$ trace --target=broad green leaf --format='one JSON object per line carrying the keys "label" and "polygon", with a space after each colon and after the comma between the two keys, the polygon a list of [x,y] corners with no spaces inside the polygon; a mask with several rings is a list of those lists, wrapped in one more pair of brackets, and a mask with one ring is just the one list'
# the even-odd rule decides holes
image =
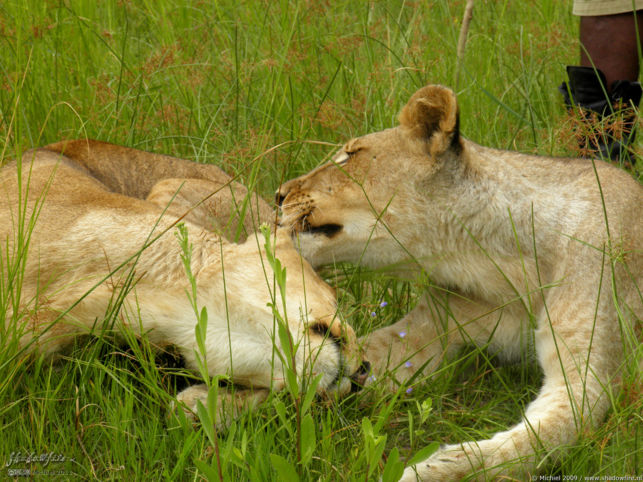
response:
{"label": "broad green leaf", "polygon": [[310,462],[316,445],[316,438],[314,421],[310,414],[306,414],[301,421],[300,434],[301,460],[301,464],[304,466]]}
{"label": "broad green leaf", "polygon": [[404,463],[400,460],[398,448],[396,447],[391,450],[382,474],[382,482],[397,482],[401,477],[403,473],[404,469]]}
{"label": "broad green leaf", "polygon": [[287,326],[280,320],[278,320],[278,334],[282,352],[283,352],[287,364],[291,362],[292,358],[292,338]]}
{"label": "broad green leaf", "polygon": [[201,401],[202,400],[197,400],[197,414],[202,427],[208,438],[212,444],[216,444],[216,435],[214,426],[214,422],[210,416],[210,415]]}
{"label": "broad green leaf", "polygon": [[276,454],[270,454],[270,457],[272,465],[278,475],[278,480],[281,482],[299,482],[299,478],[296,471],[295,467],[289,462],[284,458]]}
{"label": "broad green leaf", "polygon": [[440,444],[437,442],[433,442],[422,449],[415,454],[411,459],[407,461],[407,465],[414,465],[426,459],[431,455],[438,449]]}
{"label": "broad green leaf", "polygon": [[218,471],[215,467],[208,464],[200,460],[195,460],[194,462],[199,471],[204,475],[208,481],[218,481],[220,480]]}
{"label": "broad green leaf", "polygon": [[323,375],[319,374],[310,380],[310,381],[306,388],[306,391],[303,398],[301,406],[301,414],[307,414],[316,394],[318,386],[320,382]]}
{"label": "broad green leaf", "polygon": [[367,417],[363,417],[362,420],[362,431],[364,435],[365,441],[369,441],[373,439],[373,430],[372,425],[370,421]]}
{"label": "broad green leaf", "polygon": [[287,368],[285,373],[288,390],[293,397],[294,398],[298,398],[299,394],[299,386],[296,374],[294,371],[289,368]]}

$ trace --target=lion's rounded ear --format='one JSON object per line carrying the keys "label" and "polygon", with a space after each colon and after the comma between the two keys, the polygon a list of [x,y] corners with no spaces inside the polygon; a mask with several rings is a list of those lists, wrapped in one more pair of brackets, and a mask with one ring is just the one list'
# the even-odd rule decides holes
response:
{"label": "lion's rounded ear", "polygon": [[459,124],[458,107],[454,91],[439,85],[428,85],[417,91],[410,99],[400,114],[399,119],[401,126],[408,130],[410,135],[424,140],[428,143],[429,155],[434,156],[442,154],[450,148],[459,146]]}

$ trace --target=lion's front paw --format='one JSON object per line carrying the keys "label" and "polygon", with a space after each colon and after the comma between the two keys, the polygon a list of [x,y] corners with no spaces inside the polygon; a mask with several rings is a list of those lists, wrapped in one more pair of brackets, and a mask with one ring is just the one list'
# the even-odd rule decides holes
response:
{"label": "lion's front paw", "polygon": [[418,372],[425,373],[432,371],[439,357],[428,348],[422,346],[419,335],[411,333],[409,329],[398,326],[390,326],[376,331],[360,339],[365,351],[365,358],[371,363],[372,371],[367,380],[367,385],[376,383],[389,389],[395,391],[401,388],[407,390],[411,389],[410,381]]}
{"label": "lion's front paw", "polygon": [[475,471],[478,465],[476,461],[477,457],[460,446],[444,446],[427,459],[413,466],[406,468],[400,482],[433,481],[445,481],[458,480]]}
{"label": "lion's front paw", "polygon": [[[222,387],[215,387],[216,392],[215,405],[214,423],[217,429],[226,429],[233,420],[238,417],[245,410],[252,409],[267,398],[269,391],[265,389],[230,389]],[[176,404],[172,404],[172,411],[176,410],[177,406],[181,408],[188,419],[192,421],[197,421],[197,408],[199,400],[206,408],[208,405],[208,400],[209,388],[204,384],[189,387],[176,395]]]}
{"label": "lion's front paw", "polygon": [[494,439],[443,446],[426,460],[405,469],[401,481],[442,481],[459,480],[465,477],[469,480],[477,480],[481,481],[496,480],[502,477],[515,480],[523,480],[534,463],[533,453],[530,457],[521,456],[516,450],[515,440],[500,437]]}
{"label": "lion's front paw", "polygon": [[207,401],[208,392],[208,388],[206,384],[201,384],[188,387],[177,394],[175,403],[174,401],[171,406],[171,412],[177,409],[182,409],[188,419],[192,421],[196,421],[197,415],[197,404],[199,400],[205,405]]}

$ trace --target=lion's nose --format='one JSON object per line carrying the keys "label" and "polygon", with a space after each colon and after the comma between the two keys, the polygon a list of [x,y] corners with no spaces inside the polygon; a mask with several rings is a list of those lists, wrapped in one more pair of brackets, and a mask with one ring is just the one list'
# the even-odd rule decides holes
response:
{"label": "lion's nose", "polygon": [[371,368],[371,363],[365,360],[360,365],[357,371],[350,377],[351,381],[351,392],[355,392],[361,390],[365,384],[370,372]]}
{"label": "lion's nose", "polygon": [[299,177],[288,181],[279,186],[275,194],[275,200],[278,207],[281,207],[285,199],[292,190],[296,187],[300,185]]}
{"label": "lion's nose", "polygon": [[276,191],[275,197],[275,201],[278,207],[281,207],[285,198],[287,194],[288,193],[282,193],[281,188],[280,189]]}

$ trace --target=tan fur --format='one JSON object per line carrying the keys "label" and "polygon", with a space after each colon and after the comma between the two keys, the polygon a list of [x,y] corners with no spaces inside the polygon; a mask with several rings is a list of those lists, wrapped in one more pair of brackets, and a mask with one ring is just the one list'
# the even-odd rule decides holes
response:
{"label": "tan fur", "polygon": [[434,284],[415,309],[395,325],[381,329],[366,337],[367,355],[379,379],[388,373],[400,382],[406,382],[420,368],[429,375],[443,358],[469,342],[486,346],[510,360],[519,360],[524,352],[534,348],[545,376],[539,396],[526,409],[523,421],[488,440],[445,446],[427,460],[406,470],[404,480],[455,480],[472,473],[479,479],[530,473],[547,454],[550,461],[588,425],[600,424],[609,406],[608,392],[617,384],[619,370],[643,315],[643,224],[640,210],[643,205],[643,188],[624,172],[601,161],[540,157],[482,147],[458,135],[458,105],[450,89],[429,85],[412,96],[400,115],[401,126],[350,140],[333,160],[308,174],[284,184],[277,193],[283,212],[281,224],[296,233],[302,254],[315,266],[336,261],[358,262],[374,267],[407,264],[426,271]]}
{"label": "tan fur", "polygon": [[186,219],[205,224],[208,228],[222,233],[228,239],[242,241],[263,221],[274,221],[273,209],[254,192],[250,197],[246,188],[238,182],[232,182],[232,178],[219,168],[211,164],[200,164],[172,157],[94,140],[70,140],[48,145],[44,149],[60,153],[73,161],[73,166],[82,170],[105,185],[110,191],[139,199],[145,199],[165,208],[172,199],[170,211],[179,217],[189,211]]}
{"label": "tan fur", "polygon": [[[185,223],[192,249],[191,269],[197,281],[197,304],[207,309],[206,359],[210,375],[229,375],[235,383],[256,390],[236,391],[235,399],[227,396],[233,406],[264,399],[264,390],[283,388],[283,366],[272,348],[281,346],[275,336],[273,312],[267,305],[273,300],[273,274],[265,256],[264,239],[251,235],[258,224],[275,218],[272,209],[259,197],[252,195],[218,168],[95,141],[71,141],[27,152],[20,162],[5,166],[0,173],[0,228],[3,275],[8,276],[9,267],[24,263],[18,301],[9,310],[8,319],[18,319],[18,324],[11,327],[23,346],[53,354],[59,352],[78,334],[102,331],[104,318],[119,296],[125,296],[114,325],[147,334],[154,345],[176,345],[190,369],[196,370],[195,314],[186,294],[189,287],[174,226],[179,218]],[[277,230],[275,237],[276,254],[287,271],[285,312],[278,292],[275,303],[286,319],[295,342],[304,340],[295,356],[298,373],[323,373],[319,391],[346,393],[351,385],[349,377],[360,370],[360,359],[354,333],[337,315],[334,292],[296,252],[287,233]],[[178,396],[191,407],[204,395],[202,386]],[[247,240],[241,244],[232,244],[215,231],[219,229]],[[240,222],[241,210],[247,211],[244,222]],[[20,254],[28,247],[26,259]]]}

